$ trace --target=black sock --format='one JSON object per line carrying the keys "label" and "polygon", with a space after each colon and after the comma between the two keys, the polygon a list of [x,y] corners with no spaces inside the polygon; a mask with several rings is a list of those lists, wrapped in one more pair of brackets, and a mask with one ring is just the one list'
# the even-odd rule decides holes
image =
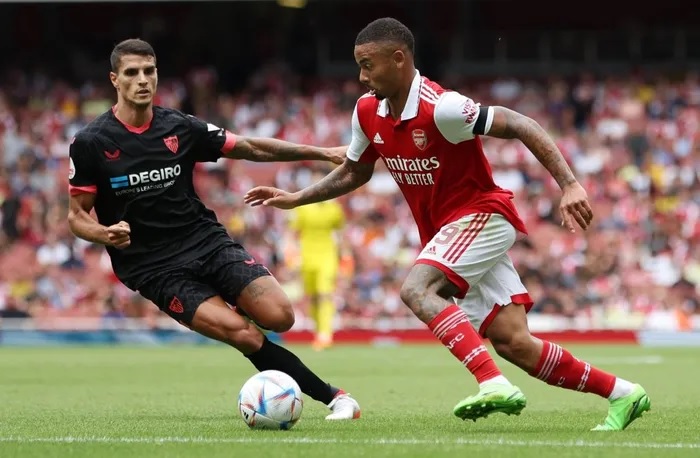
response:
{"label": "black sock", "polygon": [[262,347],[256,352],[246,356],[259,371],[270,370],[277,370],[286,373],[296,381],[303,392],[312,398],[327,405],[331,402],[339,390],[331,385],[324,382],[314,373],[307,367],[303,363],[298,357],[288,350],[271,342],[265,337]]}

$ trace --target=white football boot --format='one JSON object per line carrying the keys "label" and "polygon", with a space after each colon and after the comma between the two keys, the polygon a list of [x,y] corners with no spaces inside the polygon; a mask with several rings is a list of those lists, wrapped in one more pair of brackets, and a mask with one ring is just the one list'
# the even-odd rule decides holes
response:
{"label": "white football boot", "polygon": [[342,390],[341,390],[335,395],[334,399],[327,405],[333,412],[326,417],[326,420],[351,420],[360,418],[361,412],[358,402],[349,394]]}

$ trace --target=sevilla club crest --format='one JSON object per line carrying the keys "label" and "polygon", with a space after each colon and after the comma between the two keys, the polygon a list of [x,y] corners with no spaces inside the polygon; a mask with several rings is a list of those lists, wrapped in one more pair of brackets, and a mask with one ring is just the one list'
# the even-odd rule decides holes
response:
{"label": "sevilla club crest", "polygon": [[426,133],[421,129],[417,129],[412,131],[412,136],[414,143],[418,149],[423,150],[425,149],[428,143]]}
{"label": "sevilla club crest", "polygon": [[172,312],[180,314],[184,312],[184,308],[181,302],[177,297],[173,297],[172,301],[170,303],[169,308]]}
{"label": "sevilla club crest", "polygon": [[174,136],[167,137],[163,139],[164,142],[166,146],[173,154],[177,153],[179,145],[178,139],[176,135],[172,135]]}

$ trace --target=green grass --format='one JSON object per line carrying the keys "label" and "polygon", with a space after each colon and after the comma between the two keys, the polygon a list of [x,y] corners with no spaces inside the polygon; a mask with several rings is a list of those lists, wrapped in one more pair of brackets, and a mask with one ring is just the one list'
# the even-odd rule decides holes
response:
{"label": "green grass", "polygon": [[246,359],[224,346],[152,348],[60,348],[22,349],[0,347],[0,457],[174,457],[185,456],[222,457],[252,456],[271,457],[432,457],[445,456],[502,457],[688,457],[700,455],[700,391],[696,349],[647,349],[619,346],[572,346],[576,355],[628,379],[641,382],[650,394],[653,409],[623,433],[593,433],[588,430],[604,419],[608,402],[595,396],[549,387],[499,360],[507,376],[527,393],[529,405],[520,417],[497,415],[475,423],[458,421],[451,413],[454,403],[477,390],[475,382],[444,349],[436,346],[368,347],[338,347],[321,354],[304,347],[292,348],[325,379],[350,391],[363,404],[363,418],[354,422],[329,423],[324,420],[328,408],[306,397],[302,419],[290,432],[249,431],[236,410],[237,389],[255,372]]}

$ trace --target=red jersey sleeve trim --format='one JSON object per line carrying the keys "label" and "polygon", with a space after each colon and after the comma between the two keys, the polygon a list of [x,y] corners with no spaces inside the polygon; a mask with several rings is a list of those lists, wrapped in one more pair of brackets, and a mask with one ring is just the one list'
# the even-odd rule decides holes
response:
{"label": "red jersey sleeve trim", "polygon": [[69,185],[69,192],[71,196],[76,196],[80,194],[88,193],[93,194],[97,194],[97,187],[96,185],[84,186],[75,186]]}
{"label": "red jersey sleeve trim", "polygon": [[235,146],[237,142],[237,138],[236,135],[226,130],[225,135],[225,140],[224,144],[221,149],[221,152],[225,154],[231,151]]}

